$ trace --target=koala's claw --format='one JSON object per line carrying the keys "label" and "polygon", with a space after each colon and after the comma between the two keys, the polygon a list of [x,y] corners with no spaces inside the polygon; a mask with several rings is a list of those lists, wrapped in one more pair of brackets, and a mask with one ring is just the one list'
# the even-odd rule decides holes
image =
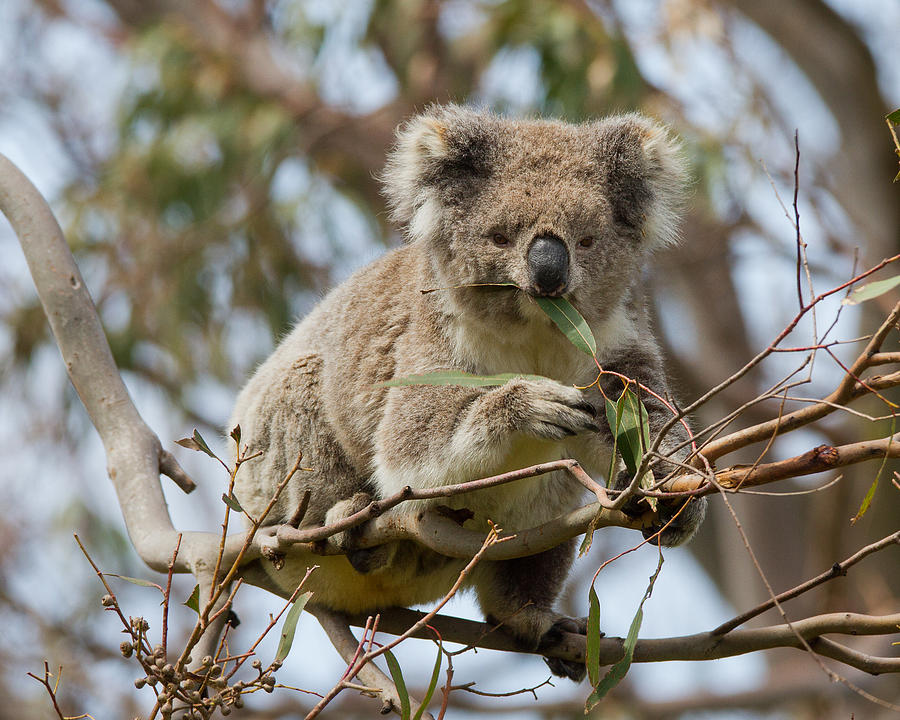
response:
{"label": "koala's claw", "polygon": [[[642,535],[654,545],[675,546],[688,541],[694,534],[704,519],[706,510],[706,498],[700,497],[691,499],[685,507],[681,509],[687,498],[674,499],[659,505],[658,521],[647,527],[642,528]],[[660,534],[656,535],[662,527],[666,527]]]}
{"label": "koala's claw", "polygon": [[560,677],[565,677],[575,682],[579,682],[583,680],[586,674],[586,666],[582,663],[564,660],[558,658],[544,657],[544,660],[553,675]]}
{"label": "koala's claw", "polygon": [[[559,642],[564,632],[586,635],[587,629],[587,618],[578,618],[562,617],[554,623],[541,639],[541,644]],[[558,658],[545,656],[544,661],[554,675],[568,678],[576,682],[583,680],[586,673],[586,667],[583,662],[569,661]]]}
{"label": "koala's claw", "polygon": [[[659,501],[657,515],[653,523],[642,528],[643,537],[655,545],[661,545],[668,547],[679,545],[690,540],[705,517],[706,498],[695,498],[682,510],[686,498],[675,498]],[[622,509],[625,514],[635,518],[644,515],[649,509],[648,503],[641,501],[640,496],[634,495],[627,500]],[[631,481],[631,474],[627,469],[620,472],[614,484],[615,489],[625,489]],[[668,522],[668,527],[655,537],[655,536]]]}
{"label": "koala's claw", "polygon": [[[385,567],[390,564],[392,552],[388,546],[378,546],[371,548],[358,548],[358,538],[363,529],[364,525],[360,525],[338,533],[331,537],[330,541],[345,553],[352,567],[361,574],[366,574]],[[350,498],[336,503],[326,514],[325,524],[332,524],[361,510],[374,500],[369,493],[359,492]]]}
{"label": "koala's claw", "polygon": [[583,432],[599,432],[601,429],[597,421],[597,410],[593,405],[586,401],[581,390],[550,380],[534,381],[526,380],[512,381],[505,387],[513,407],[518,407],[519,417],[517,429],[544,438],[557,441]]}

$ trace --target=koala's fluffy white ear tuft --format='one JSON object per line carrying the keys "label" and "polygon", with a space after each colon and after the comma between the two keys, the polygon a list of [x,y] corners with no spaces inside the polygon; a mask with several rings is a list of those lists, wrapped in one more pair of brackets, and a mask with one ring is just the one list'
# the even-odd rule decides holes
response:
{"label": "koala's fluffy white ear tuft", "polygon": [[677,242],[680,214],[689,186],[688,163],[683,154],[680,141],[671,135],[666,127],[638,114],[629,114],[601,121],[597,127],[600,140],[600,154],[606,169],[606,183],[616,221],[640,230],[652,248]]}
{"label": "koala's fluffy white ear tuft", "polygon": [[396,143],[388,158],[381,180],[395,220],[407,226],[412,237],[421,237],[437,226],[440,204],[435,190],[440,187],[445,195],[454,183],[464,178],[474,181],[487,175],[492,144],[490,140],[494,116],[454,105],[444,106],[433,106],[398,129]]}

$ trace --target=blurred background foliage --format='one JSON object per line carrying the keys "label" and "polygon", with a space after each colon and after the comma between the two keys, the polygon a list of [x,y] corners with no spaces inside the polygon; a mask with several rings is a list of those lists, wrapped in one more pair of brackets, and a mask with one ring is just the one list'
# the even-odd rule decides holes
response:
{"label": "blurred background foliage", "polygon": [[[669,122],[684,139],[697,177],[682,248],[660,254],[648,276],[661,335],[682,399],[694,397],[741,366],[794,315],[794,231],[775,199],[775,190],[789,203],[794,183],[793,129],[800,128],[800,213],[819,292],[899,249],[900,211],[891,143],[882,117],[900,103],[896,46],[900,14],[894,2],[835,0],[342,0],[9,0],[0,11],[0,148],[30,173],[53,202],[108,330],[116,361],[173,440],[196,426],[209,436],[222,431],[231,398],[252,368],[325,290],[386,247],[400,242],[375,181],[397,124],[432,102],[473,102],[513,114],[555,115],[574,120],[637,109]],[[69,608],[47,612],[30,600],[28,534],[67,535],[70,527],[93,529],[102,557],[123,572],[142,572],[122,535],[116,511],[100,511],[92,465],[78,460],[91,431],[54,358],[48,325],[17,259],[0,270],[0,373],[6,433],[18,449],[4,470],[3,499],[10,508],[30,482],[60,483],[59,497],[3,529],[7,550],[0,560],[0,614],[24,623],[31,659],[50,656],[66,643],[102,664],[104,644],[78,628],[90,577],[70,582]],[[864,468],[862,478],[798,503],[762,498],[738,504],[744,521],[778,589],[828,566],[896,521],[897,495],[887,484],[864,523],[848,526],[872,471]],[[734,708],[792,707],[783,717],[847,717],[855,697],[820,693],[827,680],[792,654],[775,654],[768,671],[788,688],[789,706],[757,692],[734,698]],[[742,552],[728,517],[714,513],[693,549],[726,602],[743,609],[763,597],[759,581],[733,558]],[[798,612],[812,608],[882,611],[899,590],[895,554],[860,567],[853,583],[829,584],[814,598],[798,601]],[[730,389],[702,418],[707,421],[755,396],[774,376],[761,369]],[[846,422],[828,424],[807,436],[809,444],[846,442],[872,430]],[[11,692],[21,681],[19,648],[2,643],[0,682]],[[662,717],[663,710],[622,689],[621,717]],[[70,681],[76,702],[95,697],[88,663]],[[852,316],[847,338],[867,332],[880,309]],[[136,712],[127,687],[115,688],[117,714]],[[683,708],[719,707],[712,698]],[[835,379],[835,366],[810,393]],[[854,678],[879,693],[889,686]],[[54,555],[38,564],[52,576]],[[18,253],[4,234],[4,255]]]}

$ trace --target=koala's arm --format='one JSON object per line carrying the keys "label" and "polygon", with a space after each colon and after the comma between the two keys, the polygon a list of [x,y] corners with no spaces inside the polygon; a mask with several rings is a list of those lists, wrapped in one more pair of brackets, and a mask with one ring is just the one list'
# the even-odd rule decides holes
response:
{"label": "koala's arm", "polygon": [[406,486],[432,487],[470,480],[558,457],[552,454],[553,445],[565,437],[598,430],[595,407],[586,401],[581,390],[550,380],[514,379],[498,387],[485,388],[416,386],[391,388],[376,436],[375,481],[384,495]]}

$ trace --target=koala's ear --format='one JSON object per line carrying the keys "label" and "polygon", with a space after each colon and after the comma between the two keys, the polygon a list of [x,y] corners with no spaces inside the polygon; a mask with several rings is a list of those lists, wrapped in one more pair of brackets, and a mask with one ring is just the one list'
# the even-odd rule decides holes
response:
{"label": "koala's ear", "polygon": [[496,145],[496,134],[493,129],[497,119],[489,114],[451,105],[433,107],[398,128],[396,143],[388,158],[381,180],[395,220],[399,222],[415,224],[414,217],[429,200],[434,203],[436,198],[452,194],[454,190],[470,187],[472,182],[489,174],[493,149]]}
{"label": "koala's ear", "polygon": [[687,193],[689,176],[687,162],[682,153],[680,142],[664,127],[636,113],[607,119],[597,124],[597,129],[606,185],[615,221],[639,230],[653,247],[677,242],[681,208]]}

